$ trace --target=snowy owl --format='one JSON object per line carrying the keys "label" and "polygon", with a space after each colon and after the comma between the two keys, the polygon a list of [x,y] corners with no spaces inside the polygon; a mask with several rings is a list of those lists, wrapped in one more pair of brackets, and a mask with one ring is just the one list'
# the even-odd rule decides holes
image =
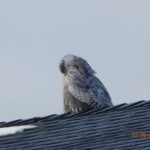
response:
{"label": "snowy owl", "polygon": [[65,112],[80,112],[97,107],[102,107],[111,106],[113,105],[111,99],[111,98],[108,92],[101,81],[95,76],[95,72],[87,62],[86,60],[80,57],[72,55],[67,55],[62,58],[62,59],[59,65],[60,70],[63,75],[64,75],[63,82],[64,86],[63,89],[64,109]]}

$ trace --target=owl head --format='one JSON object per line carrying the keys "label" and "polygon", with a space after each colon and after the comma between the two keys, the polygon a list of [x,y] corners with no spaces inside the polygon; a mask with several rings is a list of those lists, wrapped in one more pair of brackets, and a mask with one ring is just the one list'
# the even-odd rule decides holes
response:
{"label": "owl head", "polygon": [[93,69],[91,67],[87,62],[87,61],[80,57],[73,55],[67,55],[63,57],[60,62],[59,66],[61,73],[63,73],[65,75],[68,73],[69,69],[74,67],[76,69],[82,73],[86,75],[93,75],[95,73]]}

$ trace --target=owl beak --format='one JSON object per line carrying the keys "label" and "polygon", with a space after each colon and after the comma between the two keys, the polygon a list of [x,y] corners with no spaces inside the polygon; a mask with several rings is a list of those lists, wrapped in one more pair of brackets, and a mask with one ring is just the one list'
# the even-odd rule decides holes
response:
{"label": "owl beak", "polygon": [[59,68],[61,72],[61,73],[65,74],[66,73],[65,62],[63,61],[61,61],[59,67]]}

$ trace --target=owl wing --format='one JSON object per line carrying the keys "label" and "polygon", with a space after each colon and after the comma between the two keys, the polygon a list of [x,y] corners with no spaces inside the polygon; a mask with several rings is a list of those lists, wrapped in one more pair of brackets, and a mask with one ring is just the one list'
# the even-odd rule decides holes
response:
{"label": "owl wing", "polygon": [[111,99],[111,98],[107,90],[103,84],[97,77],[93,76],[91,76],[87,81],[90,86],[90,88],[93,92],[96,97],[96,102],[102,106],[111,106],[113,105]]}
{"label": "owl wing", "polygon": [[97,105],[104,106],[111,106],[113,105],[111,101],[111,99],[109,95],[109,94],[104,86],[100,81],[99,79],[94,76],[92,76],[90,77],[85,80],[78,79],[78,82],[77,82],[73,84],[71,84],[68,86],[69,90],[74,97],[79,100],[83,102],[93,106]]}

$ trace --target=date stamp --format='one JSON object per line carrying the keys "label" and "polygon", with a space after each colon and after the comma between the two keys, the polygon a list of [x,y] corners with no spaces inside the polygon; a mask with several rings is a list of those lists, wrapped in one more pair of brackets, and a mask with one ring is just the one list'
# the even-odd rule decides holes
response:
{"label": "date stamp", "polygon": [[133,131],[131,134],[133,138],[150,138],[150,131]]}

